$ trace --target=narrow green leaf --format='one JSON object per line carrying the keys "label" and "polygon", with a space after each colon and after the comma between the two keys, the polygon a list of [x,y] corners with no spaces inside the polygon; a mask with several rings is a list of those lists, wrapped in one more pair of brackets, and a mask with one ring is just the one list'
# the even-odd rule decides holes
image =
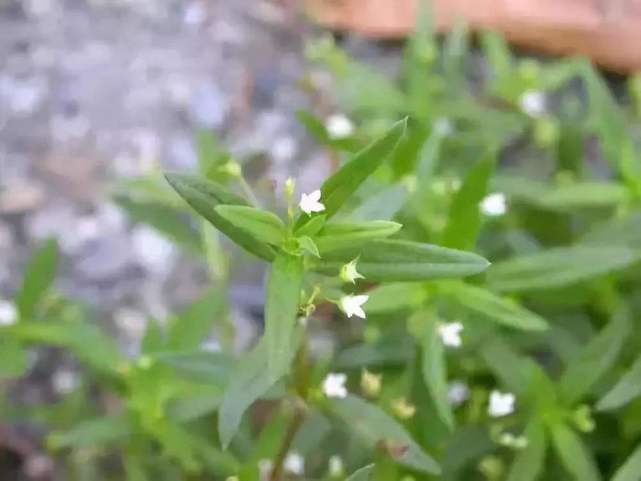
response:
{"label": "narrow green leaf", "polygon": [[320,233],[315,237],[315,241],[322,256],[331,251],[344,249],[360,245],[366,242],[391,236],[400,230],[402,225],[395,222],[387,221],[368,221],[370,222],[350,223],[330,223],[326,224]]}
{"label": "narrow green leaf", "polygon": [[383,443],[393,452],[395,461],[410,468],[435,475],[440,474],[440,469],[437,463],[417,444],[400,424],[378,407],[367,402],[355,396],[349,396],[343,399],[330,399],[330,405],[331,411],[356,433],[368,447],[373,448]]}
{"label": "narrow green leaf", "polygon": [[358,469],[347,478],[346,481],[369,481],[371,478],[373,470],[375,466],[374,464],[371,464]]}
{"label": "narrow green leaf", "polygon": [[12,334],[21,341],[29,343],[47,344],[67,348],[81,360],[88,363],[91,367],[107,373],[113,373],[118,367],[121,360],[120,354],[113,340],[102,332],[98,327],[83,320],[72,320],[47,323],[19,323],[11,327]]}
{"label": "narrow green leaf", "polygon": [[324,227],[326,220],[326,216],[322,214],[313,217],[303,225],[295,230],[295,234],[298,236],[314,236]]}
{"label": "narrow green leaf", "polygon": [[355,221],[382,220],[391,220],[398,213],[405,203],[408,197],[408,192],[406,187],[401,182],[390,186],[382,190],[367,196],[364,201],[349,214],[349,218]]}
{"label": "narrow green leaf", "polygon": [[113,444],[120,443],[131,434],[131,420],[124,414],[108,416],[85,421],[78,424],[69,431],[55,433],[50,436],[48,441],[54,449],[73,448],[100,447]]}
{"label": "narrow green leaf", "polygon": [[218,353],[199,351],[193,352],[164,352],[156,353],[153,357],[154,361],[169,366],[183,378],[211,385],[225,386],[230,378],[232,369],[232,363],[230,357],[222,353]]}
{"label": "narrow green leaf", "polygon": [[619,380],[610,391],[607,392],[599,401],[596,408],[603,411],[616,409],[625,405],[641,394],[641,355],[626,373]]}
{"label": "narrow green leaf", "polygon": [[367,292],[369,296],[367,303],[367,310],[368,314],[377,314],[390,312],[398,310],[415,308],[421,305],[427,298],[427,293],[423,286],[417,283],[384,283]]}
{"label": "narrow green leaf", "polygon": [[569,428],[563,424],[558,424],[551,427],[551,433],[554,446],[559,457],[563,465],[568,473],[572,474],[576,481],[600,481],[601,477],[595,462],[590,453],[585,446],[580,438]]}
{"label": "narrow green leaf", "polygon": [[641,445],[635,449],[635,450],[627,459],[623,465],[617,470],[611,480],[612,481],[641,481]]}
{"label": "narrow green leaf", "polygon": [[569,363],[559,382],[559,390],[562,397],[570,406],[581,399],[590,389],[612,366],[616,360],[625,341],[630,331],[630,324],[627,313],[619,310],[612,318],[606,327],[586,345],[584,349]]}
{"label": "narrow green leaf", "polygon": [[338,356],[336,360],[336,367],[341,368],[359,368],[363,366],[382,365],[402,365],[407,364],[414,354],[413,350],[414,344],[408,336],[398,336],[388,335],[383,337],[380,341],[373,343],[363,343],[344,349]]}
{"label": "narrow green leaf", "polygon": [[581,243],[586,245],[625,246],[639,250],[641,250],[641,212],[636,211],[621,217],[614,217],[596,225],[585,235],[581,238]]}
{"label": "narrow green leaf", "polygon": [[447,222],[443,234],[443,244],[448,247],[464,249],[474,247],[481,223],[479,204],[486,195],[488,183],[494,167],[494,156],[488,155],[479,161],[466,175],[460,188],[455,195],[449,210]]}
{"label": "narrow green leaf", "polygon": [[539,420],[532,420],[526,428],[524,434],[528,443],[524,450],[518,451],[507,477],[507,481],[536,481],[540,476],[544,468],[545,456],[547,445],[544,428]]}
{"label": "narrow green leaf", "polygon": [[423,378],[434,403],[438,416],[450,429],[454,429],[454,418],[448,396],[447,371],[447,366],[442,339],[438,333],[436,320],[430,316],[425,316],[426,328],[422,339],[420,340],[422,348],[422,362],[421,362]]}
{"label": "narrow green leaf", "polygon": [[562,210],[569,209],[589,207],[609,206],[613,207],[620,204],[625,200],[627,195],[626,189],[623,185],[612,182],[582,182],[564,186],[559,186],[547,191],[543,196],[538,199],[538,204],[549,209],[558,209]]}
{"label": "narrow green leaf", "polygon": [[517,395],[526,394],[529,377],[528,366],[528,361],[512,350],[510,346],[499,337],[495,337],[490,341],[483,344],[480,354],[486,363],[488,367],[505,386],[509,390]]}
{"label": "narrow green leaf", "polygon": [[300,248],[318,258],[322,257],[321,256],[319,250],[316,244],[313,239],[307,236],[296,237]]}
{"label": "narrow green leaf", "polygon": [[172,318],[170,321],[167,339],[167,349],[177,351],[186,351],[196,349],[209,335],[215,322],[220,319],[225,303],[224,295],[220,288],[212,288],[207,291],[203,297],[192,304],[181,314]]}
{"label": "narrow green leaf", "polygon": [[242,356],[235,368],[226,391],[219,411],[218,422],[218,430],[222,447],[226,449],[240,426],[243,415],[252,404],[266,393],[287,371],[290,362],[298,348],[300,336],[295,334],[290,344],[287,345],[288,351],[284,371],[275,374],[266,369],[268,361],[268,345],[264,337],[253,349]]}
{"label": "narrow green leaf", "polygon": [[447,287],[447,293],[452,295],[453,298],[467,309],[472,311],[500,324],[519,329],[528,330],[545,330],[548,326],[547,322],[541,317],[519,305],[516,301],[496,295],[490,291],[477,286],[461,283],[456,283]]}
{"label": "narrow green leaf", "polygon": [[0,338],[0,379],[5,378],[16,378],[21,376],[26,372],[28,361],[26,352],[19,343],[15,340],[3,334]]}
{"label": "narrow green leaf", "polygon": [[323,183],[321,190],[321,201],[325,206],[324,214],[329,218],[335,214],[344,204],[347,199],[383,162],[393,151],[406,130],[407,120],[402,120],[393,125],[391,129],[380,139],[374,142],[358,153]]}
{"label": "narrow green leaf", "polygon": [[215,227],[239,245],[249,252],[264,260],[271,261],[275,255],[274,250],[267,244],[239,229],[219,214],[215,209],[218,205],[236,205],[247,206],[247,202],[242,198],[230,192],[221,185],[197,177],[179,174],[165,174],[166,179],[169,183],[188,204]]}
{"label": "narrow green leaf", "polygon": [[264,210],[246,206],[225,205],[221,205],[215,208],[216,212],[229,222],[239,229],[245,232],[260,241],[276,245],[282,244],[286,232],[286,228],[282,220],[272,213]]}
{"label": "narrow green leaf", "polygon": [[272,378],[287,370],[290,356],[290,351],[296,326],[300,293],[303,279],[303,258],[295,256],[283,252],[278,254],[271,267],[271,271],[267,285],[267,296],[265,310],[265,337],[268,349],[268,358],[267,367]]}
{"label": "narrow green leaf", "polygon": [[21,319],[29,319],[34,315],[38,304],[55,279],[58,260],[58,248],[55,239],[48,240],[34,252],[26,267],[21,286],[15,296],[15,303]]}
{"label": "narrow green leaf", "polygon": [[440,278],[469,276],[482,272],[489,266],[489,262],[483,258],[473,253],[440,247],[435,245],[396,240],[379,240],[368,243],[361,248],[355,248],[333,252],[323,256],[322,260],[317,263],[315,269],[327,275],[337,275],[342,265],[359,256],[358,271],[371,281],[417,281]]}
{"label": "narrow green leaf", "polygon": [[576,246],[564,248],[556,248],[542,252],[514,258],[495,264],[488,272],[488,283],[490,287],[496,290],[505,292],[550,289],[557,288],[600,276],[609,272],[625,268],[638,261],[641,257],[641,252],[623,247],[599,247]]}

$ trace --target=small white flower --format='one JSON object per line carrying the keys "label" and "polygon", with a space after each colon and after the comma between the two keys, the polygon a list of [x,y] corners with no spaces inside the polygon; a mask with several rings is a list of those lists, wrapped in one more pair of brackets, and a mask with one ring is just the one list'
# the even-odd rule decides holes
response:
{"label": "small white flower", "polygon": [[345,115],[339,114],[334,114],[326,119],[325,127],[328,133],[330,138],[337,140],[346,138],[352,135],[354,130],[354,127],[351,121]]}
{"label": "small white flower", "polygon": [[308,194],[302,194],[301,199],[299,205],[302,211],[309,215],[310,214],[316,212],[320,212],[325,210],[325,206],[320,202],[321,196],[321,190],[316,190]]}
{"label": "small white flower", "polygon": [[437,331],[444,345],[450,347],[459,347],[463,344],[460,335],[460,334],[463,329],[463,325],[459,322],[454,322],[450,323],[439,324],[437,327]]}
{"label": "small white flower", "polygon": [[334,455],[329,458],[328,469],[330,477],[335,478],[341,478],[344,474],[344,465],[341,457],[337,455]]}
{"label": "small white flower", "polygon": [[343,265],[340,271],[340,278],[345,282],[355,283],[356,279],[364,279],[364,276],[358,272],[356,267],[357,263],[357,258],[348,263]]}
{"label": "small white flower", "polygon": [[354,315],[361,318],[366,319],[366,314],[361,306],[369,299],[369,295],[358,295],[354,296],[350,295],[345,295],[340,300],[340,307],[343,312],[350,318]]}
{"label": "small white flower", "polygon": [[493,390],[490,395],[488,410],[488,414],[493,417],[500,417],[508,415],[514,412],[515,396],[511,393],[502,393],[496,390]]}
{"label": "small white flower", "polygon": [[52,386],[54,390],[57,394],[62,395],[67,394],[72,391],[77,387],[79,382],[78,375],[71,370],[67,369],[61,369],[56,371],[53,375],[52,380]]}
{"label": "small white flower", "polygon": [[342,373],[329,373],[324,379],[322,384],[322,388],[324,393],[327,397],[344,398],[347,396],[347,390],[345,386],[347,378],[346,374]]}
{"label": "small white flower", "polygon": [[16,308],[14,304],[8,301],[0,300],[0,326],[9,326],[15,324],[17,321],[17,312]]}
{"label": "small white flower", "polygon": [[442,137],[446,137],[452,134],[454,129],[452,123],[448,118],[444,117],[440,117],[435,120],[433,124],[433,128],[435,133]]}
{"label": "small white flower", "polygon": [[507,210],[507,204],[505,195],[502,193],[492,193],[488,195],[481,201],[480,206],[481,210],[485,215],[494,217],[504,215]]}
{"label": "small white flower", "polygon": [[450,404],[454,406],[458,406],[465,402],[469,397],[469,388],[467,384],[461,381],[453,381],[448,384],[447,397]]}
{"label": "small white flower", "polygon": [[304,471],[304,459],[299,453],[295,452],[291,452],[286,455],[283,465],[284,470],[288,472],[298,476],[303,475]]}
{"label": "small white flower", "polygon": [[546,108],[546,98],[544,93],[539,91],[527,91],[520,96],[519,103],[520,108],[523,112],[532,117],[539,117],[545,114]]}

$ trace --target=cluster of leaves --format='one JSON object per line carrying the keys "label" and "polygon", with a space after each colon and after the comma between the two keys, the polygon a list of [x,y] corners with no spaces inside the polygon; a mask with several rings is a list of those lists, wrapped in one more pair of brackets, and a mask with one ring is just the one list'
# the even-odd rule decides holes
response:
{"label": "cluster of leaves", "polygon": [[[186,311],[161,322],[150,319],[136,359],[122,356],[113,340],[88,320],[87,310],[51,292],[57,261],[55,241],[35,251],[16,297],[18,322],[0,327],[0,377],[17,378],[28,369],[28,348],[44,344],[71,351],[86,369],[83,384],[53,406],[32,409],[2,401],[6,419],[43,420],[52,430],[47,446],[67,463],[68,479],[189,480],[204,479],[267,480],[294,479],[530,481],[548,479],[641,481],[641,339],[634,329],[641,295],[641,162],[636,151],[635,118],[616,103],[602,78],[583,60],[565,60],[549,64],[513,59],[500,37],[484,33],[479,40],[490,73],[479,79],[471,75],[465,25],[453,29],[439,50],[425,14],[407,45],[402,75],[393,80],[352,59],[326,39],[309,46],[309,55],[334,73],[342,109],[359,124],[355,131],[339,140],[312,112],[299,113],[309,133],[345,162],[320,187],[321,212],[297,212],[291,183],[285,189],[286,204],[269,211],[259,207],[237,163],[206,135],[200,135],[200,175],[158,174],[124,183],[115,198],[133,219],[147,223],[208,263],[212,287]],[[268,265],[263,335],[248,352],[234,354],[225,291],[231,276],[229,266],[250,257]],[[356,292],[367,295],[365,320],[348,319],[337,309],[328,311],[315,306],[338,304]],[[315,352],[312,326],[335,326],[336,350]],[[487,409],[491,391],[514,394],[515,406],[499,416]],[[538,112],[527,112],[523,99],[532,93],[559,101]],[[338,373],[346,375],[346,396],[325,389],[323,381]],[[506,212],[483,212],[482,205],[491,193],[507,200]],[[455,321],[462,327],[462,346],[446,341],[442,328]],[[286,459],[293,452],[305,458],[305,474],[287,470]],[[214,327],[222,351],[206,352],[200,348]],[[353,262],[363,279],[345,283],[345,266]],[[344,467],[328,469],[328,458],[339,455]],[[240,247],[229,254],[219,233]],[[466,395],[453,396],[454,382]]]}

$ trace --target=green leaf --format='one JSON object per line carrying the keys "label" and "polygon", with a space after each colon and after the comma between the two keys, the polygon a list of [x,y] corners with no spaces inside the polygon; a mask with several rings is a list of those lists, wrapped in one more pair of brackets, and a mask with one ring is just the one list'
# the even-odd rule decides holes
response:
{"label": "green leaf", "polygon": [[113,373],[118,367],[121,361],[120,354],[113,340],[102,332],[98,327],[83,320],[70,320],[47,323],[22,322],[10,327],[12,334],[22,341],[27,343],[48,344],[69,349],[74,355],[94,368],[107,373]]}
{"label": "green leaf", "polygon": [[519,329],[528,330],[545,330],[548,326],[547,322],[541,317],[519,305],[516,301],[496,295],[490,291],[479,287],[459,282],[447,287],[447,294],[449,294],[459,303],[467,309],[500,324]]}
{"label": "green leaf", "polygon": [[268,359],[267,366],[271,377],[276,377],[287,369],[296,326],[300,293],[303,279],[303,257],[296,257],[283,252],[278,254],[271,267],[271,271],[267,285],[267,296],[265,310],[265,338],[268,350]]}
{"label": "green leaf", "polygon": [[246,206],[225,205],[221,205],[215,208],[216,212],[229,222],[239,229],[245,232],[260,241],[276,245],[282,244],[286,232],[286,228],[282,220],[272,213],[264,210]]}
{"label": "green leaf", "polygon": [[589,452],[581,440],[573,431],[563,424],[557,424],[551,427],[551,433],[554,446],[561,461],[568,473],[572,474],[576,481],[599,481],[601,478],[594,460]]}
{"label": "green leaf", "polygon": [[384,161],[394,150],[399,141],[404,134],[408,120],[403,120],[394,124],[390,130],[381,138],[359,152],[323,183],[321,187],[321,201],[325,207],[324,213],[328,218],[334,215],[345,203],[348,198]]}
{"label": "green leaf", "polygon": [[405,203],[408,197],[408,192],[406,187],[402,183],[397,183],[375,193],[368,195],[362,203],[349,214],[349,218],[355,221],[380,220],[390,220],[398,213]]}
{"label": "green leaf", "polygon": [[385,313],[398,310],[415,308],[421,305],[427,298],[427,293],[422,285],[415,283],[387,283],[382,284],[367,292],[369,296],[367,303],[367,310],[368,314],[374,314]]}
{"label": "green leaf", "polygon": [[131,420],[124,414],[106,416],[81,422],[68,431],[55,433],[50,436],[48,441],[54,449],[73,448],[100,447],[113,444],[121,443],[126,438],[131,435]]}
{"label": "green leaf", "polygon": [[630,324],[627,313],[619,310],[613,317],[605,328],[585,346],[583,350],[569,363],[559,382],[559,391],[562,398],[570,406],[580,400],[590,389],[612,366],[616,360],[624,343],[630,333]]}
{"label": "green leaf", "polygon": [[24,320],[32,317],[35,313],[38,304],[55,279],[55,275],[58,261],[58,248],[55,240],[49,239],[33,253],[26,267],[21,286],[15,296],[15,302],[20,318]]}
{"label": "green leaf", "polygon": [[625,405],[641,394],[641,355],[626,373],[619,380],[612,389],[607,392],[599,401],[596,408],[603,411],[616,409]]}
{"label": "green leaf", "polygon": [[183,378],[213,385],[225,386],[229,380],[232,369],[232,363],[230,358],[226,355],[219,353],[198,351],[194,352],[161,352],[154,355],[154,360],[162,364],[169,366],[179,374]]}
{"label": "green leaf", "polygon": [[641,481],[641,446],[638,446],[633,453],[629,456],[625,462],[615,473],[611,480],[612,481]]}
{"label": "green leaf", "polygon": [[358,469],[347,478],[346,481],[369,481],[371,478],[373,470],[375,466],[374,464],[371,464]]}
{"label": "green leaf", "polygon": [[199,232],[185,220],[185,212],[178,209],[154,202],[137,200],[126,196],[119,195],[114,197],[114,199],[118,205],[126,211],[130,218],[137,222],[146,223],[168,238],[174,241],[187,250],[192,253],[199,254],[203,251]]}
{"label": "green leaf", "polygon": [[545,431],[541,423],[537,420],[532,420],[526,428],[524,434],[528,442],[527,446],[523,450],[518,451],[507,477],[506,481],[536,481],[544,470],[545,454],[547,446]]}
{"label": "green leaf", "polygon": [[330,409],[353,432],[357,434],[368,447],[373,448],[383,443],[395,453],[394,458],[396,462],[416,470],[436,475],[440,474],[440,469],[437,463],[417,444],[400,424],[378,407],[367,402],[360,398],[351,395],[343,399],[330,399]]}
{"label": "green leaf", "polygon": [[491,288],[500,291],[519,291],[552,289],[572,284],[603,275],[609,272],[625,268],[638,261],[641,257],[641,252],[623,247],[599,247],[576,246],[564,248],[555,248],[542,252],[514,258],[495,264],[488,272],[487,282]]}
{"label": "green leaf", "polygon": [[224,302],[223,293],[220,288],[212,288],[206,292],[204,296],[195,302],[179,315],[172,318],[170,322],[167,340],[167,350],[184,351],[195,349],[207,338],[211,331],[215,321],[219,320],[224,308]]}
{"label": "green leaf", "polygon": [[471,248],[475,245],[477,236],[480,229],[481,221],[479,205],[487,193],[488,182],[494,168],[494,155],[487,155],[476,164],[466,175],[460,188],[455,194],[451,204],[446,225],[443,234],[443,244],[448,247],[464,249]]}
{"label": "green leaf", "polygon": [[422,318],[421,322],[425,324],[421,337],[419,340],[422,348],[422,354],[421,365],[423,378],[434,403],[438,416],[450,429],[454,429],[454,418],[448,396],[447,371],[447,366],[442,339],[438,333],[436,319],[427,313],[416,313]]}
{"label": "green leaf", "polygon": [[344,249],[360,245],[366,242],[390,236],[397,232],[401,229],[402,225],[395,222],[387,221],[368,221],[370,222],[348,223],[332,223],[326,224],[320,233],[315,237],[315,241],[318,248],[322,255],[332,251]]}
{"label": "green leaf", "polygon": [[274,250],[267,244],[239,229],[223,217],[215,210],[218,205],[237,205],[246,206],[247,202],[242,198],[230,192],[221,185],[197,177],[179,174],[165,174],[166,179],[169,183],[188,204],[215,227],[239,245],[249,252],[264,260],[271,261],[275,255]]}
{"label": "green leaf", "polygon": [[373,343],[363,343],[344,349],[338,356],[336,360],[336,367],[341,368],[359,368],[363,366],[378,365],[400,365],[407,364],[414,354],[413,349],[414,346],[410,338],[406,336],[400,337],[401,336],[386,335],[380,341]]}
{"label": "green leaf", "polygon": [[247,409],[258,399],[264,395],[286,373],[290,362],[298,348],[300,336],[295,334],[291,342],[286,346],[288,350],[284,365],[286,370],[275,374],[266,369],[268,361],[268,345],[264,337],[252,350],[242,356],[230,378],[230,382],[226,390],[220,409],[218,419],[218,430],[222,446],[226,448],[239,428],[242,418]]}
{"label": "green leaf", "polygon": [[468,276],[480,273],[488,267],[489,262],[483,258],[473,253],[440,247],[435,245],[396,240],[379,240],[368,243],[361,248],[354,248],[330,253],[324,256],[313,268],[327,275],[337,275],[342,265],[359,256],[358,269],[368,281],[419,281],[431,279]]}
{"label": "green leaf", "polygon": [[481,350],[481,356],[489,368],[505,387],[518,396],[526,395],[531,372],[530,366],[531,362],[529,359],[522,357],[512,350],[510,346],[499,337],[495,337],[482,345]]}
{"label": "green leaf", "polygon": [[[0,339],[0,379],[5,378],[16,378],[21,376],[26,372],[28,363],[27,354],[20,344],[13,339],[9,338],[4,335]],[[2,333],[2,329],[0,327],[0,333]]]}
{"label": "green leaf", "polygon": [[300,248],[318,258],[322,257],[321,256],[319,250],[314,240],[308,236],[302,236],[296,238]]}
{"label": "green leaf", "polygon": [[313,217],[303,225],[295,230],[295,236],[315,236],[324,227],[326,220],[326,216],[322,214]]}
{"label": "green leaf", "polygon": [[559,209],[561,210],[588,207],[615,206],[622,203],[626,198],[627,194],[626,189],[623,185],[612,182],[582,182],[564,186],[559,186],[547,191],[543,196],[538,199],[538,203],[542,206],[551,209]]}
{"label": "green leaf", "polygon": [[639,250],[641,250],[641,212],[636,211],[621,217],[614,217],[604,222],[597,224],[581,238],[581,243],[590,245],[621,246],[625,246]]}

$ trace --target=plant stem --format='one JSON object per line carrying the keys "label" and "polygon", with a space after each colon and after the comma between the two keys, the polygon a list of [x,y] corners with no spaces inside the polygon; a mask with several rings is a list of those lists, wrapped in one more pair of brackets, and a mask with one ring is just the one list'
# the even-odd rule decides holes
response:
{"label": "plant stem", "polygon": [[300,399],[296,399],[295,412],[287,431],[280,449],[275,460],[273,469],[270,476],[269,481],[279,481],[283,473],[283,465],[295,436],[303,422],[305,418],[305,413],[306,409],[304,403],[306,401],[309,391],[309,377],[307,357],[307,338],[304,333],[300,347],[296,355],[295,364],[295,368],[293,377],[294,381],[294,386]]}
{"label": "plant stem", "polygon": [[275,460],[273,469],[270,476],[269,481],[278,481],[281,479],[283,472],[283,468],[284,462],[295,436],[304,420],[304,412],[302,408],[297,407],[280,449]]}

